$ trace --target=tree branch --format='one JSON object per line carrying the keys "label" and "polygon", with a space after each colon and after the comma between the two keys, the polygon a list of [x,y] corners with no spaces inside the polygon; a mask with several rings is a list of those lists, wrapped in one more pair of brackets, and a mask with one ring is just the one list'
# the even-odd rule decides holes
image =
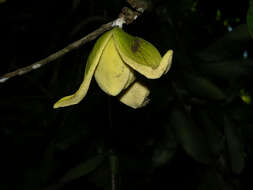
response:
{"label": "tree branch", "polygon": [[[103,25],[94,31],[80,39],[70,44],[64,48],[52,54],[45,58],[30,65],[5,74],[0,77],[0,83],[4,83],[5,82],[9,79],[16,76],[25,74],[29,72],[37,69],[59,58],[63,56],[67,53],[71,51],[80,47],[86,43],[92,40],[93,40],[106,31],[111,29],[116,26],[122,27],[122,24],[127,23],[125,24],[129,24],[133,22],[141,13],[138,11],[134,11],[126,7],[124,7],[119,15],[119,17],[115,20]],[[143,7],[143,11],[145,8],[147,7]]]}
{"label": "tree branch", "polygon": [[52,54],[47,57],[28,66],[21,68],[18,69],[12,72],[7,73],[0,77],[0,82],[2,83],[13,77],[18,75],[22,75],[27,73],[31,71],[39,68],[63,56],[67,53],[73,50],[78,48],[84,44],[94,39],[104,32],[112,28],[113,24],[113,22],[109,22],[109,23],[103,25],[99,28],[82,38],[70,44],[64,48]]}

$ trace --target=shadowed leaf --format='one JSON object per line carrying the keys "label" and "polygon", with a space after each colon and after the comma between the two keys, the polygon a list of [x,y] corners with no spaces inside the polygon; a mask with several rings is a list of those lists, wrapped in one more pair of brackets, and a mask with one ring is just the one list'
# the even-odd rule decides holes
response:
{"label": "shadowed leaf", "polygon": [[238,60],[229,60],[220,62],[204,63],[203,62],[199,64],[196,65],[197,69],[202,73],[206,75],[220,79],[229,80],[235,80],[239,78],[240,77],[246,77],[251,75],[253,71],[253,61],[249,59],[245,60],[241,59],[236,59]]}
{"label": "shadowed leaf", "polygon": [[247,23],[249,32],[253,38],[253,0],[250,0],[249,3],[249,7],[247,15]]}
{"label": "shadowed leaf", "polygon": [[100,155],[91,159],[86,161],[86,162],[80,164],[74,168],[73,168],[60,179],[59,183],[67,183],[71,181],[81,177],[88,174],[94,170],[103,162],[104,158],[105,157]]}
{"label": "shadowed leaf", "polygon": [[225,98],[225,96],[221,90],[213,83],[207,79],[203,77],[190,74],[186,74],[182,77],[184,77],[184,82],[186,87],[193,95],[204,98],[216,100],[220,100]]}
{"label": "shadowed leaf", "polygon": [[251,38],[246,24],[242,24],[233,29],[233,31],[224,35],[225,36],[217,40],[205,49],[197,54],[198,57],[205,61],[211,62],[220,60],[218,61],[224,60],[224,58],[232,57],[233,56],[244,49],[245,46]]}
{"label": "shadowed leaf", "polygon": [[203,163],[209,163],[211,160],[211,158],[208,145],[206,139],[204,135],[201,130],[197,128],[191,120],[192,119],[188,118],[184,111],[179,108],[175,107],[172,111],[170,117],[170,121],[173,127],[179,142],[182,145],[186,152],[196,160]]}
{"label": "shadowed leaf", "polygon": [[244,161],[244,154],[243,145],[240,138],[239,137],[238,128],[232,124],[229,118],[225,117],[224,120],[225,129],[224,129],[226,137],[229,154],[230,161],[232,169],[233,172],[238,174],[242,172],[243,169],[245,164]]}
{"label": "shadowed leaf", "polygon": [[213,154],[216,156],[221,152],[224,146],[223,139],[223,138],[220,131],[219,132],[218,128],[212,119],[209,117],[208,112],[202,109],[197,108],[197,109],[194,110],[194,114],[195,118],[198,122],[201,127],[202,128],[204,129],[204,133],[206,137],[208,143],[211,149]]}

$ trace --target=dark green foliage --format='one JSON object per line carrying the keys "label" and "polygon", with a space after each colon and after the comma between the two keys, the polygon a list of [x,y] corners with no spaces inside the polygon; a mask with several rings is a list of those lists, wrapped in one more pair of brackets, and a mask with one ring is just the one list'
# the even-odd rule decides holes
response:
{"label": "dark green foliage", "polygon": [[206,137],[205,136],[203,132],[198,128],[195,125],[184,111],[177,107],[171,110],[170,117],[171,124],[174,128],[175,133],[179,142],[188,154],[198,161],[206,164],[211,162],[211,152],[208,146]]}
{"label": "dark green foliage", "polygon": [[[127,32],[145,39],[153,44],[163,53],[170,48],[175,52],[171,70],[158,80],[148,80],[140,76],[140,80],[151,89],[150,102],[148,106],[135,110],[120,103],[116,97],[107,97],[93,80],[87,96],[79,105],[56,110],[51,107],[58,99],[75,91],[81,83],[87,58],[95,41],[91,42],[42,68],[25,75],[11,79],[5,83],[0,83],[1,92],[0,103],[1,112],[0,127],[1,155],[2,161],[0,167],[3,175],[0,185],[1,190],[19,189],[31,190],[100,189],[112,189],[112,175],[117,189],[142,189],[231,190],[252,189],[252,183],[253,129],[253,103],[244,102],[241,97],[243,91],[252,99],[253,66],[252,35],[253,28],[252,1],[242,1],[223,5],[221,1],[187,0],[153,0],[147,2],[151,7],[131,25],[123,27]],[[20,67],[28,65],[50,54],[87,34],[103,24],[116,18],[125,1],[112,0],[62,1],[57,0],[17,1],[0,1],[1,46],[0,69],[2,74]],[[228,32],[228,26],[232,27],[232,31]]]}
{"label": "dark green foliage", "polygon": [[244,158],[245,156],[242,139],[241,141],[240,136],[240,129],[239,129],[231,123],[227,117],[225,117],[224,120],[224,130],[226,138],[228,153],[229,153],[229,157],[232,169],[233,172],[238,174],[241,173],[244,168],[245,162]]}
{"label": "dark green foliage", "polygon": [[249,7],[247,15],[247,22],[250,34],[251,34],[252,37],[253,35],[253,1],[251,0],[249,0]]}
{"label": "dark green foliage", "polygon": [[[225,96],[224,94],[217,86],[207,79],[203,77],[196,75],[192,75],[184,72],[182,76],[185,83],[185,86],[188,91],[195,96],[198,97],[214,100],[221,100],[225,98]],[[192,85],[193,84],[195,85]]]}

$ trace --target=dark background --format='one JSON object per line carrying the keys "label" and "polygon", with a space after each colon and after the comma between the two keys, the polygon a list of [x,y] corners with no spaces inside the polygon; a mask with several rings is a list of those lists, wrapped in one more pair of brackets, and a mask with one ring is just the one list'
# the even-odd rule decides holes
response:
{"label": "dark background", "polygon": [[[252,42],[246,22],[249,4],[247,0],[233,3],[232,1],[178,0],[151,0],[147,11],[131,24],[123,29],[133,35],[140,36],[155,45],[163,55],[169,48],[174,50],[173,66],[166,75],[156,80],[143,79],[151,91],[150,102],[146,107],[135,110],[120,103],[116,97],[108,97],[93,80],[87,95],[78,105],[55,110],[51,107],[58,99],[75,91],[82,81],[86,60],[95,41],[89,43],[42,68],[22,76],[18,76],[0,84],[0,107],[1,111],[0,122],[0,163],[1,175],[0,189],[37,189],[111,189],[112,173],[115,178],[116,189],[152,189],[225,190],[252,189],[252,177],[253,115],[252,103],[243,101],[242,96],[246,94],[249,98],[252,94],[253,62]],[[1,49],[0,64],[0,75],[32,63],[45,57],[94,30],[103,24],[115,19],[123,6],[129,6],[125,1],[113,0],[73,0],[65,1],[57,0],[17,1],[8,0],[0,5],[0,45]],[[228,27],[232,27],[232,32],[228,32]],[[248,56],[243,58],[246,51]]]}

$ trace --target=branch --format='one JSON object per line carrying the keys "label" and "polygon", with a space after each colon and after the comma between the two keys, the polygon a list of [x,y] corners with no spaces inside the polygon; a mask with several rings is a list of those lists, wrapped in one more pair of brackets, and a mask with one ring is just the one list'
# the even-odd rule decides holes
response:
{"label": "branch", "polygon": [[71,51],[80,47],[86,43],[92,40],[93,40],[106,31],[111,29],[116,26],[122,27],[123,23],[129,24],[133,22],[145,9],[147,7],[143,7],[141,13],[139,10],[141,9],[136,9],[137,7],[132,5],[132,1],[129,1],[129,4],[133,6],[136,10],[137,11],[134,11],[126,7],[124,7],[119,15],[119,17],[115,20],[103,25],[99,28],[89,34],[78,40],[70,44],[64,48],[52,54],[47,57],[28,66],[21,68],[18,69],[12,72],[7,73],[0,77],[0,83],[4,83],[5,82],[9,79],[16,76],[21,75],[23,75],[29,72],[37,69],[59,58],[63,56],[67,53]]}
{"label": "branch", "polygon": [[13,77],[18,75],[22,75],[27,73],[31,71],[39,68],[63,56],[67,53],[73,50],[78,48],[84,44],[94,39],[104,32],[112,28],[114,22],[110,22],[108,23],[101,26],[101,27],[82,38],[70,44],[64,48],[52,54],[47,57],[28,66],[21,68],[18,69],[12,72],[7,73],[0,77],[0,83],[2,83]]}

